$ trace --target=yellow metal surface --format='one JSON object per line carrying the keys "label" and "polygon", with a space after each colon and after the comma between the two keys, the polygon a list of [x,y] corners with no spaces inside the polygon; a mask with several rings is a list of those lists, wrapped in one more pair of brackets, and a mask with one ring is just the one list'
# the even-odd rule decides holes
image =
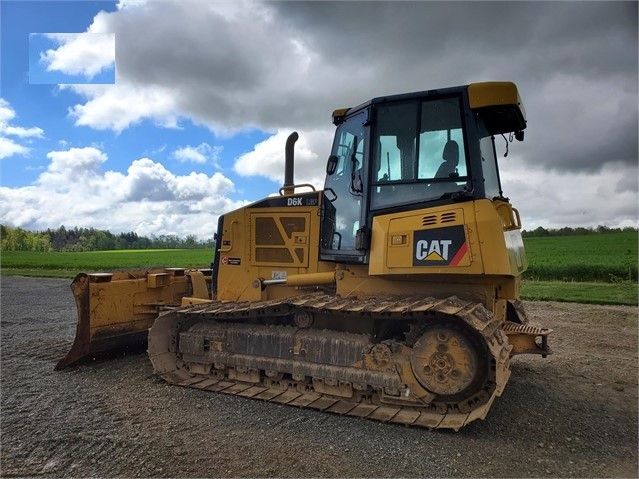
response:
{"label": "yellow metal surface", "polygon": [[198,304],[210,303],[213,300],[185,296],[185,297],[181,298],[180,306],[185,307],[183,306],[188,306]]}
{"label": "yellow metal surface", "polygon": [[552,333],[552,329],[536,327],[528,325],[519,324],[508,321],[503,326],[504,331],[512,348],[511,352],[511,356],[522,354],[538,354],[544,357],[553,353],[548,346],[547,340],[548,336]]}
{"label": "yellow metal surface", "polygon": [[192,288],[192,296],[195,298],[207,300],[211,298],[210,297],[206,281],[204,274],[200,271],[190,271],[186,274],[191,278]]}
{"label": "yellow metal surface", "polygon": [[[528,267],[520,231],[520,226],[515,223],[514,209],[505,202],[492,202],[488,200],[478,200],[453,206],[448,205],[396,214],[375,216],[373,220],[369,274],[374,275],[451,275],[505,275],[518,276]],[[414,232],[449,228],[455,226],[464,226],[466,248],[454,264],[430,266],[415,266],[414,258],[419,251],[419,245],[414,242]],[[447,254],[453,254],[442,247],[438,259]],[[429,221],[428,226],[423,226],[428,217]],[[441,243],[447,245],[446,240]]]}
{"label": "yellow metal surface", "polygon": [[395,360],[397,371],[401,378],[403,383],[407,385],[411,393],[414,397],[418,398],[426,404],[431,401],[435,396],[433,393],[425,389],[414,374],[411,365],[412,349],[403,345],[395,352],[396,358]]}
{"label": "yellow metal surface", "polygon": [[146,272],[141,271],[121,272],[114,273],[110,281],[106,282],[93,280],[92,275],[88,275],[89,286],[88,290],[89,308],[91,312],[91,336],[99,335],[100,329],[116,325],[152,319],[157,315],[157,305],[172,305],[179,304],[179,300],[187,291],[186,277],[183,269],[181,274],[171,274],[163,287],[158,287],[156,283],[153,287],[149,287]]}
{"label": "yellow metal surface", "polygon": [[80,274],[76,277],[71,286],[77,306],[78,320],[74,342],[67,355],[58,362],[55,369],[60,369],[73,364],[95,354],[136,344],[145,344],[147,331],[163,307],[179,306],[182,297],[188,293],[189,287],[184,269],[144,270],[133,270],[110,273]]}
{"label": "yellow metal surface", "polygon": [[310,212],[294,212],[289,208],[283,212],[250,213],[251,229],[251,264],[257,266],[267,266],[278,265],[301,268],[309,267],[309,243]]}
{"label": "yellow metal surface", "polygon": [[[483,260],[485,273],[492,275],[504,275],[519,276],[527,269],[528,263],[524,248],[520,225],[514,226],[509,222],[504,220],[504,212],[514,210],[508,203],[497,201],[482,200],[474,202],[477,234],[479,239],[479,245]],[[514,213],[507,213],[507,217],[514,216]]]}
{"label": "yellow metal surface", "polygon": [[337,125],[342,122],[346,114],[350,109],[351,108],[341,108],[343,109],[338,109],[334,110],[332,116],[332,120],[334,125]]}
{"label": "yellow metal surface", "polygon": [[441,325],[435,328],[431,328],[414,344],[411,355],[411,366],[415,376],[423,386],[433,393],[449,396],[459,394],[470,386],[475,381],[479,368],[480,359],[477,355],[477,351],[470,342],[460,331]]}
{"label": "yellow metal surface", "polygon": [[[306,206],[288,206],[288,197],[285,202],[286,206],[245,207],[228,214],[225,219],[225,227],[222,233],[222,246],[218,254],[220,255],[217,288],[217,299],[224,301],[259,301],[291,296],[299,293],[294,287],[313,284],[324,284],[333,280],[321,275],[317,277],[309,276],[318,273],[328,273],[334,271],[334,265],[319,262],[319,254],[321,194],[318,193],[317,204]],[[262,280],[293,278],[295,285],[262,287]]]}
{"label": "yellow metal surface", "polygon": [[149,288],[157,288],[166,286],[170,282],[170,278],[168,273],[154,273],[152,274],[148,274],[147,279]]}
{"label": "yellow metal surface", "polygon": [[219,267],[217,289],[217,299],[225,301],[232,301],[237,300],[241,297],[250,300],[258,301],[264,299],[261,290],[252,286],[252,280],[257,277],[257,268],[250,264],[249,240],[251,232],[249,226],[245,207],[226,214],[222,232],[218,232],[221,236],[221,247],[216,254],[219,255]]}
{"label": "yellow metal surface", "polygon": [[468,86],[468,92],[470,107],[472,109],[490,106],[507,105],[516,105],[521,112],[524,119],[526,118],[525,110],[517,88],[515,84],[511,82],[483,82],[479,83],[473,83]]}
{"label": "yellow metal surface", "polygon": [[335,271],[328,271],[330,272],[316,273],[311,273],[296,275],[292,275],[287,277],[287,285],[292,286],[307,286],[320,285],[331,284],[335,282]]}
{"label": "yellow metal surface", "polygon": [[380,292],[390,295],[402,296],[415,295],[427,297],[443,297],[454,296],[482,303],[489,311],[493,309],[496,291],[509,282],[509,278],[503,277],[440,275],[433,277],[414,275],[405,275],[373,276],[369,275],[366,265],[340,265],[336,275],[337,294],[342,297],[369,298],[379,296]]}

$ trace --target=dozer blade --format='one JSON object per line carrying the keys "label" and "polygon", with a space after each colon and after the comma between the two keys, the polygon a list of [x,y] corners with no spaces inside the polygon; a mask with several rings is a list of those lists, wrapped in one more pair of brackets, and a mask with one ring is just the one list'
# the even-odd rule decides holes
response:
{"label": "dozer blade", "polygon": [[78,320],[75,339],[67,355],[57,363],[55,370],[59,370],[91,358],[101,357],[116,351],[141,349],[146,347],[148,331],[160,311],[179,306],[182,298],[191,290],[189,272],[182,268],[166,268],[164,269],[119,271],[111,273],[78,274],[71,285],[77,308]]}

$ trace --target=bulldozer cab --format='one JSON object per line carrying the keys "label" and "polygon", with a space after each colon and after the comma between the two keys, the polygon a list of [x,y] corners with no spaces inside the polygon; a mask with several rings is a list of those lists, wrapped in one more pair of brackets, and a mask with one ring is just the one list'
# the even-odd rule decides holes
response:
{"label": "bulldozer cab", "polygon": [[357,263],[366,263],[373,216],[483,198],[507,200],[503,197],[495,151],[494,138],[496,134],[510,133],[522,140],[526,122],[523,107],[515,86],[508,82],[490,82],[458,87],[377,98],[351,109],[335,110],[333,120],[337,127],[333,147],[328,161],[322,227],[321,260]]}

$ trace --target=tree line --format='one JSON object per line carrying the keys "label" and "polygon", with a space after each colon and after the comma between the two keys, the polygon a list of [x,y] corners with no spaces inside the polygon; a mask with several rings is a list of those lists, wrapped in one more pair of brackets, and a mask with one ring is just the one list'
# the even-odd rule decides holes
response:
{"label": "tree line", "polygon": [[595,228],[591,228],[579,227],[575,228],[565,227],[557,229],[546,229],[540,226],[532,231],[522,230],[522,237],[536,237],[559,236],[576,236],[598,234],[614,233],[638,231],[638,229],[633,227],[617,228],[610,228],[606,226],[600,225]]}
{"label": "tree line", "polygon": [[[184,239],[174,235],[165,235],[146,237],[133,232],[114,234],[108,231],[91,228],[65,228],[65,226],[40,232],[32,232],[27,230],[0,225],[1,251],[38,251],[42,252],[61,251],[70,252],[139,249],[202,249],[214,247],[214,239],[210,238],[203,241],[198,240],[195,235],[187,235]],[[522,230],[522,237],[569,236],[600,234],[631,231],[637,231],[637,228],[611,228],[604,226],[593,228],[579,227],[575,228],[565,227],[558,229],[547,229],[540,227],[530,231]]]}
{"label": "tree line", "polygon": [[215,247],[213,238],[203,241],[198,240],[195,235],[187,235],[184,239],[174,235],[165,235],[146,237],[133,232],[114,234],[108,231],[91,228],[80,228],[76,227],[67,229],[65,226],[40,232],[36,232],[0,225],[1,251],[25,251],[48,252],[56,251],[71,252],[140,249],[202,249]]}

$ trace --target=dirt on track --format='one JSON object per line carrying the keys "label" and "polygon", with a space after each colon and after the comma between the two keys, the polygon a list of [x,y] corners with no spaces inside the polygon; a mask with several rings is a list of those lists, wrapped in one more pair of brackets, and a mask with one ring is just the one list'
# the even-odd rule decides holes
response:
{"label": "dirt on track", "polygon": [[638,477],[638,402],[637,308],[532,301],[525,304],[533,325],[554,328],[550,343],[555,353],[549,357],[515,357],[510,382],[484,421],[475,422],[456,433],[410,428],[168,385],[155,376],[145,354],[117,358],[56,372],[52,370],[71,345],[75,331],[75,307],[67,280],[3,277],[1,284],[1,371],[0,476],[88,477],[556,477]]}

